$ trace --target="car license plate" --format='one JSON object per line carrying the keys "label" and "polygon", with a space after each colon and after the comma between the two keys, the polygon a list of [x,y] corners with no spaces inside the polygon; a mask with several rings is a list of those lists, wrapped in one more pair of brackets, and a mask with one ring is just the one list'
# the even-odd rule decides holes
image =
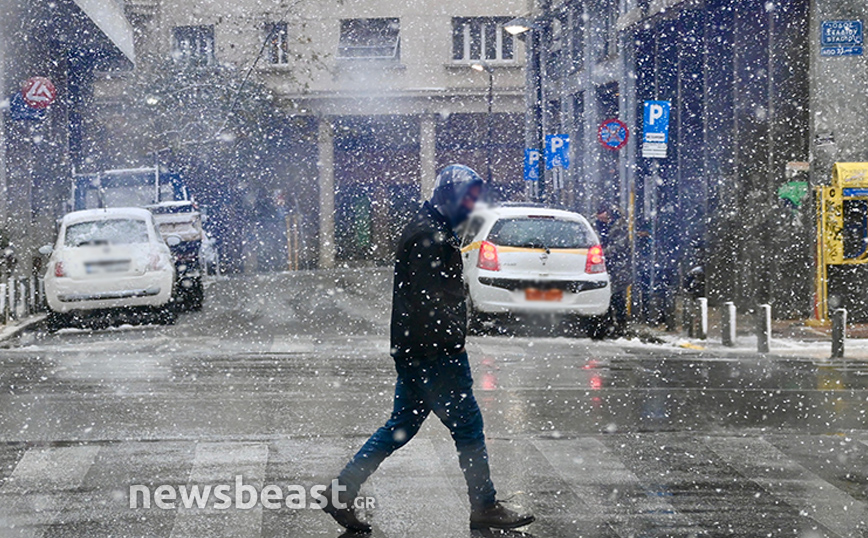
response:
{"label": "car license plate", "polygon": [[529,288],[525,290],[525,298],[529,301],[561,301],[563,298],[563,290],[557,289],[553,289],[543,290],[535,288]]}
{"label": "car license plate", "polygon": [[112,261],[110,262],[89,262],[85,263],[85,269],[87,274],[97,274],[108,273],[125,272],[129,270],[130,262],[126,261]]}

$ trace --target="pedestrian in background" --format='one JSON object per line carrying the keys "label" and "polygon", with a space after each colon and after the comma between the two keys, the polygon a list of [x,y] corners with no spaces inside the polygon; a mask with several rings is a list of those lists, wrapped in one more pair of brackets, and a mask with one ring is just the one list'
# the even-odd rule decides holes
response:
{"label": "pedestrian in background", "polygon": [[610,278],[611,292],[611,299],[608,317],[611,325],[608,335],[615,337],[625,336],[627,327],[627,298],[628,290],[631,279],[631,254],[627,227],[617,207],[608,203],[601,203],[598,208],[595,221],[595,225],[604,253],[606,264],[606,268]]}

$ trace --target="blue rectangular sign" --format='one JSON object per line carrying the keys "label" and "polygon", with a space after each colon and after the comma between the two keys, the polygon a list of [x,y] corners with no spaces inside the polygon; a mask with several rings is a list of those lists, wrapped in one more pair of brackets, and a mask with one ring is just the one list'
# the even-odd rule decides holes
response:
{"label": "blue rectangular sign", "polygon": [[570,165],[569,152],[569,135],[565,134],[557,134],[553,135],[546,135],[546,145],[545,152],[546,170],[550,170],[556,168],[568,169]]}
{"label": "blue rectangular sign", "polygon": [[642,156],[646,158],[666,158],[669,138],[669,129],[671,106],[670,101],[646,101],[644,104],[642,150]]}
{"label": "blue rectangular sign", "polygon": [[864,188],[845,188],[841,190],[844,197],[864,197],[868,196],[868,189]]}
{"label": "blue rectangular sign", "polygon": [[524,179],[527,181],[538,181],[540,178],[540,151],[536,149],[525,149],[524,160]]}
{"label": "blue rectangular sign", "polygon": [[821,26],[821,47],[820,54],[825,57],[836,56],[859,56],[863,55],[864,34],[863,29],[863,22],[860,20],[835,20],[833,21],[822,21]]}
{"label": "blue rectangular sign", "polygon": [[45,116],[45,109],[36,109],[29,106],[25,102],[21,92],[16,92],[10,99],[10,103],[9,107],[11,119],[18,121],[25,120],[42,120]]}

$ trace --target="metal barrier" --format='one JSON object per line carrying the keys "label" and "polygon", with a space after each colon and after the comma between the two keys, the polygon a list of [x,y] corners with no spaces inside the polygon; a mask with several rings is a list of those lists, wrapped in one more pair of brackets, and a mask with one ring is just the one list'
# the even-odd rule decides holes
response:
{"label": "metal barrier", "polygon": [[30,315],[46,310],[44,298],[44,283],[42,278],[32,277],[11,277],[4,283],[0,284],[0,323],[7,324],[24,318]]}

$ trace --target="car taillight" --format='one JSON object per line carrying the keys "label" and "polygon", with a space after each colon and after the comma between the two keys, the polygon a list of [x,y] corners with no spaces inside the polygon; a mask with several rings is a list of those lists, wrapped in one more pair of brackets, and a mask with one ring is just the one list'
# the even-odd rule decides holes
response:
{"label": "car taillight", "polygon": [[585,272],[589,274],[596,274],[606,272],[605,260],[602,247],[599,245],[594,245],[588,249]]}
{"label": "car taillight", "polygon": [[153,253],[150,253],[147,268],[148,271],[156,271],[160,270],[162,266],[160,254],[151,252]]}
{"label": "car taillight", "polygon": [[62,262],[58,261],[56,261],[54,267],[54,273],[55,277],[61,278],[66,276],[65,273]]}
{"label": "car taillight", "polygon": [[500,271],[497,249],[495,245],[486,241],[483,241],[480,246],[479,258],[477,266],[481,269],[493,271]]}

